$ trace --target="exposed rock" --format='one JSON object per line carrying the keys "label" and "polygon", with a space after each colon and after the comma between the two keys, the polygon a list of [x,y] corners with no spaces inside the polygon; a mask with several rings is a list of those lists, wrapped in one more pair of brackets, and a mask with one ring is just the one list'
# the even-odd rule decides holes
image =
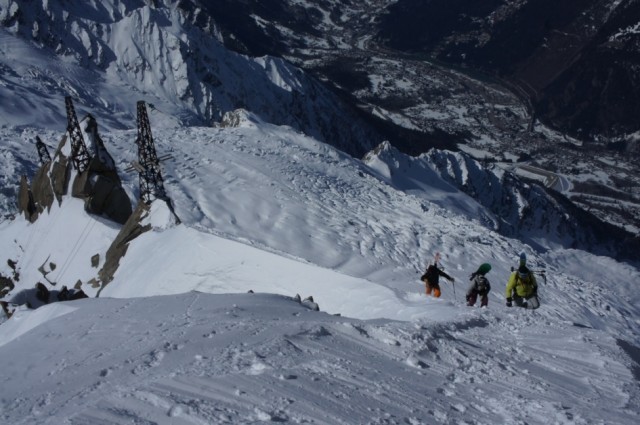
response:
{"label": "exposed rock", "polygon": [[243,117],[246,116],[246,111],[239,109],[241,110],[236,110],[225,113],[219,125],[219,126],[223,128],[230,127],[239,127],[241,122],[243,121]]}
{"label": "exposed rock", "polygon": [[[87,131],[87,136],[92,144],[94,154],[91,159],[88,168],[84,172],[76,174],[71,186],[71,195],[85,200],[85,210],[91,214],[102,215],[120,224],[124,224],[132,213],[131,201],[123,188],[113,160],[99,136],[95,119],[89,115],[83,122]],[[37,214],[51,207],[54,197],[61,203],[63,196],[68,193],[69,181],[72,174],[72,163],[65,153],[71,149],[66,145],[68,139],[66,133],[58,147],[52,161],[38,168],[30,191],[27,181],[22,182],[19,195],[19,207],[21,212],[25,212],[29,220],[33,221],[37,218]],[[32,192],[32,206],[29,205],[29,192]]]}
{"label": "exposed rock", "polygon": [[38,213],[34,200],[33,195],[26,176],[22,175],[21,179],[18,196],[18,208],[20,213],[24,213],[26,219],[33,223],[37,219]]}
{"label": "exposed rock", "polygon": [[[93,288],[98,288],[100,287],[100,283],[96,278],[92,278],[86,283],[89,285]],[[80,290],[80,286],[76,286],[75,288]]]}
{"label": "exposed rock", "polygon": [[62,201],[62,197],[67,194],[69,180],[70,178],[70,167],[71,167],[69,159],[62,151],[65,146],[67,139],[67,135],[65,134],[62,139],[54,156],[54,159],[51,163],[51,170],[46,174],[50,182],[46,181],[46,179],[43,175],[43,186],[40,190],[46,190],[46,185],[49,184],[53,189],[53,193],[60,204]]}
{"label": "exposed rock", "polygon": [[[54,193],[53,182],[49,176],[49,172],[53,163],[49,162],[37,170],[32,182],[31,189],[35,205],[39,214],[41,213],[46,209],[50,209],[54,199]],[[66,175],[59,178],[62,180],[66,179]]]}
{"label": "exposed rock", "polygon": [[123,188],[113,159],[107,150],[98,132],[97,122],[91,114],[86,117],[86,126],[87,136],[92,146],[94,154],[85,173],[78,175],[74,184],[74,196],[85,198],[85,210],[89,213],[106,216],[120,224],[124,224],[132,213],[131,201]]}
{"label": "exposed rock", "polygon": [[6,295],[10,292],[12,291],[15,286],[13,281],[11,279],[0,274],[0,298],[4,297]]}
{"label": "exposed rock", "polygon": [[98,297],[102,290],[113,278],[113,276],[119,265],[120,260],[127,252],[129,242],[145,232],[151,230],[151,224],[142,225],[142,221],[149,213],[150,207],[143,202],[139,202],[137,206],[126,222],[109,248],[106,253],[105,263],[99,272],[98,276],[102,286],[98,292]]}
{"label": "exposed rock", "polygon": [[88,297],[82,290],[75,288],[70,290],[65,285],[59,290],[50,289],[39,281],[33,288],[28,289],[24,289],[12,296],[9,302],[2,301],[2,307],[7,317],[11,316],[16,307],[23,305],[33,309],[38,308],[47,304],[62,301],[70,301]]}
{"label": "exposed rock", "polygon": [[112,279],[119,265],[120,259],[125,256],[130,242],[142,234],[152,229],[160,231],[165,230],[179,224],[181,220],[177,217],[169,199],[157,199],[150,204],[139,202],[137,206],[118,234],[106,253],[104,264],[98,274],[98,278],[101,284],[101,288],[98,292],[97,296]]}
{"label": "exposed rock", "polygon": [[85,210],[90,213],[99,215],[103,214],[120,224],[124,224],[131,214],[132,210],[130,201],[126,193],[119,182],[103,175],[96,175],[94,185],[88,188],[88,192],[85,202]]}
{"label": "exposed rock", "polygon": [[71,195],[76,198],[80,198],[83,199],[89,197],[92,191],[92,185],[90,179],[90,173],[89,169],[88,169],[81,173],[78,173],[73,181],[71,191]]}
{"label": "exposed rock", "polygon": [[104,214],[116,222],[121,224],[125,223],[132,213],[132,207],[129,198],[124,189],[120,186],[113,186],[106,200],[103,210]]}

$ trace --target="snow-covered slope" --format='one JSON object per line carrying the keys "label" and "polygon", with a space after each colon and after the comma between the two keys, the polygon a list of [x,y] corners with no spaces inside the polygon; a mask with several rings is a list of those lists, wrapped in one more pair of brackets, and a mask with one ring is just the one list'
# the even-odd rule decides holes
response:
{"label": "snow-covered slope", "polygon": [[142,99],[152,104],[160,118],[157,126],[172,127],[175,123],[209,125],[219,122],[224,114],[237,108],[246,108],[269,122],[290,126],[351,153],[361,154],[375,145],[379,137],[333,94],[315,80],[282,59],[271,57],[250,58],[229,51],[219,42],[213,20],[190,2],[116,0],[112,2],[90,1],[71,5],[60,2],[25,2],[2,0],[0,4],[0,44],[1,58],[0,96],[12,102],[2,102],[0,124],[48,126],[64,122],[64,108],[58,99],[70,95],[104,119],[102,125],[108,128],[129,128],[135,116],[135,102]]}
{"label": "snow-covered slope", "polygon": [[479,159],[490,158],[511,167],[527,163],[573,183],[564,193],[581,210],[628,231],[627,237],[637,237],[640,226],[640,173],[637,137],[640,93],[638,83],[640,40],[636,31],[640,9],[639,1],[601,0],[567,1],[533,0],[472,2],[467,0],[362,0],[357,2],[284,0],[265,8],[262,0],[221,0],[200,3],[214,18],[225,45],[253,55],[271,54],[286,58],[346,94],[401,152],[418,155],[434,147],[465,150]]}
{"label": "snow-covered slope", "polygon": [[[0,424],[110,424],[133,423],[188,424],[280,422],[342,424],[431,424],[435,423],[514,424],[636,424],[640,419],[640,298],[636,286],[640,273],[633,265],[565,246],[559,219],[547,229],[528,226],[525,242],[506,236],[503,226],[519,215],[527,197],[511,192],[521,203],[510,204],[505,217],[496,212],[484,186],[498,178],[465,156],[439,150],[413,159],[384,145],[361,161],[323,142],[322,134],[344,149],[377,145],[339,104],[296,69],[271,57],[252,59],[227,52],[216,41],[216,32],[189,3],[156,1],[22,2],[0,0],[0,93],[3,122],[0,131],[0,241],[0,291],[9,291],[4,300],[26,294],[39,281],[53,291],[78,286],[91,298],[51,304],[32,310],[20,306],[9,320],[0,319]],[[141,220],[152,229],[131,240],[110,282],[99,280],[108,250],[122,226],[85,212],[83,201],[65,196],[31,223],[21,216],[11,217],[20,175],[32,178],[39,162],[32,142],[38,134],[52,150],[64,136],[63,95],[73,94],[80,119],[88,110],[97,118],[103,140],[131,199],[139,199],[138,174],[124,171],[137,156],[133,114],[135,102],[142,98],[154,104],[150,119],[158,155],[172,157],[161,163],[165,187],[181,223],[176,224],[164,202],[154,202]],[[504,307],[504,285],[521,251],[527,253],[529,265],[539,273],[541,309],[532,311]],[[489,308],[467,307],[464,298],[469,275],[483,262],[491,262]],[[442,282],[442,299],[426,298],[419,276],[437,251],[456,285]],[[215,127],[183,125],[210,120],[220,121]],[[301,300],[311,295],[321,311]],[[299,107],[304,113],[280,116]],[[205,51],[202,57],[188,54],[196,49]],[[190,30],[198,36],[181,39]]]}
{"label": "snow-covered slope", "polygon": [[[471,219],[477,218],[486,226],[510,237],[516,237],[537,248],[570,247],[583,249],[590,252],[628,260],[637,260],[637,242],[628,239],[628,234],[606,222],[594,227],[595,218],[571,205],[563,196],[544,189],[541,185],[524,182],[513,173],[495,164],[482,164],[465,154],[434,149],[416,158],[403,154],[385,142],[365,157],[364,161],[386,182],[398,189],[432,201],[464,214]],[[442,189],[434,192],[433,186]],[[443,192],[447,197],[441,199]]]}
{"label": "snow-covered slope", "polygon": [[[145,221],[155,229],[133,240],[112,280],[100,293],[100,298],[53,304],[33,311],[22,309],[0,326],[0,352],[7,367],[0,391],[2,420],[8,423],[115,423],[143,421],[162,423],[252,423],[263,421],[338,423],[635,423],[640,415],[637,375],[640,300],[634,285],[640,275],[632,266],[576,250],[553,249],[540,251],[488,229],[482,221],[483,207],[432,171],[424,188],[428,196],[391,186],[376,168],[290,129],[265,123],[253,115],[237,111],[236,127],[163,129],[154,132],[158,154],[172,152],[174,159],[163,163],[166,189],[183,224],[172,224],[163,203],[154,203]],[[85,213],[79,201],[67,197],[31,226],[21,217],[0,224],[0,273],[7,278],[19,274],[14,293],[48,277],[51,290],[77,283],[91,296],[98,290],[87,283],[104,263],[103,255],[119,226]],[[536,311],[504,308],[504,285],[520,251],[527,252],[532,269],[546,269],[547,283],[540,278],[542,307]],[[485,261],[494,265],[488,276],[493,284],[488,310],[464,306],[467,276]],[[426,298],[418,274],[438,250],[448,273],[457,279],[455,287],[444,281],[442,299]],[[134,131],[115,131],[101,136],[120,171],[135,157]],[[313,312],[291,298],[312,295],[322,311]],[[138,193],[136,175],[123,174],[123,184],[135,199]],[[100,265],[91,267],[91,257],[100,253]]]}
{"label": "snow-covered slope", "polygon": [[491,310],[467,313],[465,321],[436,324],[429,322],[362,321],[311,311],[287,297],[264,294],[213,295],[195,292],[171,296],[128,299],[95,299],[54,304],[17,317],[0,326],[2,341],[11,340],[0,348],[5,369],[0,390],[3,400],[0,416],[6,424],[112,424],[135,423],[180,424],[252,424],[266,422],[337,424],[448,424],[453,423],[504,424],[631,424],[638,421],[638,387],[614,338],[596,330],[533,316],[528,312],[495,313]]}

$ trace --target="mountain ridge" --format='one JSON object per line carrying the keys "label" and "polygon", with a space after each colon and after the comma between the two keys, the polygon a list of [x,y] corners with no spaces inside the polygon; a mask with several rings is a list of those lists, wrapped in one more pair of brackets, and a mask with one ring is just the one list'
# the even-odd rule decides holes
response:
{"label": "mountain ridge", "polygon": [[[10,54],[7,67],[13,70],[4,86],[6,96],[16,96],[10,89],[21,72],[36,85],[20,84],[19,110],[33,112],[24,100],[44,89],[44,104],[24,122],[44,121],[61,127],[60,106],[54,99],[68,89],[77,95],[80,104],[103,116],[106,128],[130,128],[133,122],[133,102],[124,106],[117,100],[128,88],[148,99],[158,126],[204,123],[224,126],[224,114],[234,114],[234,106],[241,105],[267,122],[291,126],[319,140],[326,141],[357,158],[363,156],[390,135],[390,123],[403,130],[392,139],[394,146],[413,155],[419,155],[432,145],[465,151],[476,159],[500,152],[491,158],[507,169],[516,168],[523,159],[543,169],[557,169],[557,176],[571,178],[569,173],[577,173],[576,183],[563,193],[582,209],[594,210],[600,220],[614,222],[629,232],[616,238],[632,240],[636,231],[634,210],[627,207],[637,200],[633,192],[633,167],[627,173],[618,163],[608,168],[617,172],[603,182],[592,182],[591,162],[583,167],[544,161],[545,152],[556,152],[547,141],[537,141],[533,153],[519,141],[528,118],[528,109],[503,89],[416,60],[406,70],[418,76],[426,65],[431,72],[423,82],[442,94],[443,112],[432,110],[433,100],[407,107],[423,113],[419,121],[395,111],[393,105],[403,104],[401,97],[405,86],[416,86],[415,94],[418,98],[422,89],[415,79],[398,79],[396,91],[389,89],[386,81],[372,78],[370,88],[361,87],[362,99],[373,102],[365,106],[378,121],[363,121],[363,108],[354,109],[344,100],[345,90],[338,97],[325,88],[323,83],[281,59],[270,57],[249,58],[229,52],[221,42],[228,38],[221,25],[225,3],[220,3],[210,9],[199,8],[197,2],[164,3],[116,2],[109,9],[94,2],[87,9],[73,8],[66,12],[62,6],[34,3],[23,7],[9,0],[5,0],[6,6],[0,10],[0,20],[12,33],[58,52],[60,70],[48,75],[37,62],[23,63]],[[339,19],[341,8],[324,15],[309,2],[297,23],[309,19],[324,23],[322,28],[338,28],[346,22],[360,23],[353,32],[343,33],[348,39],[332,38],[338,52],[351,51],[354,45],[365,47],[372,43],[365,22],[368,15],[375,24],[375,14],[359,16],[360,9],[350,9]],[[487,95],[494,100],[492,122],[480,123],[490,134],[472,133],[466,111],[480,108]],[[569,149],[577,150],[580,143],[542,128],[535,130],[537,138],[547,134],[554,144],[563,139]],[[100,94],[100,88],[84,82],[98,75],[102,84],[114,84],[119,89]],[[371,67],[394,67],[394,59],[374,56],[367,59]],[[485,93],[464,106],[449,103],[445,98],[468,98],[471,87],[474,93]],[[300,49],[323,45],[319,32],[309,30],[317,36],[311,40],[300,38]],[[513,143],[506,151],[497,134],[511,135]],[[105,69],[104,75],[95,70],[72,67],[75,62]],[[9,206],[13,192],[7,180],[4,204]],[[345,65],[346,81],[353,75],[355,61]],[[16,109],[6,105],[6,115],[15,118]],[[614,190],[600,188],[611,183],[621,187]],[[124,74],[125,86],[112,79]],[[262,12],[278,17],[274,11],[263,7]],[[70,68],[75,80],[61,73]],[[599,221],[583,220],[589,228]],[[513,127],[501,133],[506,121]],[[193,58],[192,52],[202,52],[203,57]],[[459,188],[469,188],[465,182],[457,182]],[[504,223],[501,228],[521,226]],[[62,84],[53,81],[62,74]],[[331,84],[340,85],[342,80],[334,79]],[[294,59],[295,49],[286,58]],[[574,214],[589,215],[574,209]],[[39,82],[46,75],[46,85]],[[151,93],[160,86],[161,93]],[[590,191],[598,195],[595,201]],[[48,19],[54,23],[43,24]]]}
{"label": "mountain ridge", "polygon": [[[62,94],[72,94],[81,118],[89,110],[100,125],[100,136],[127,195],[142,209],[139,176],[132,164],[139,156],[132,109],[141,98],[147,103],[155,148],[160,157],[165,190],[180,221],[176,221],[166,200],[154,199],[136,221],[147,230],[118,240],[124,227],[103,215],[87,211],[85,197],[65,193],[31,223],[23,214],[0,220],[0,287],[4,302],[19,303],[42,287],[59,294],[64,287],[83,290],[91,298],[49,303],[35,309],[18,304],[9,320],[0,317],[0,354],[5,364],[0,392],[0,421],[13,424],[107,423],[254,424],[258,422],[404,424],[470,422],[519,424],[634,423],[640,418],[638,368],[640,296],[635,284],[640,277],[637,264],[560,245],[552,230],[544,228],[524,241],[498,232],[502,218],[481,202],[489,197],[473,181],[489,181],[497,193],[505,191],[498,176],[524,172],[513,164],[524,152],[504,148],[495,163],[484,148],[461,153],[434,150],[415,157],[369,138],[363,146],[378,146],[363,161],[295,126],[279,124],[249,107],[229,110],[215,125],[196,126],[182,100],[148,93],[104,79],[104,74],[74,66],[74,59],[47,55],[1,29],[0,99],[11,99],[0,132],[0,189],[8,211],[14,211],[15,183],[34,176],[39,162],[33,142],[38,135],[48,146],[66,138]],[[250,94],[272,100],[305,80],[288,64],[269,58],[232,57],[243,65],[235,69],[242,88],[260,88]],[[539,310],[505,307],[505,285],[522,252],[539,281]],[[492,266],[488,308],[467,306],[468,276],[488,261]],[[437,254],[452,282],[441,281],[442,297],[427,297],[420,275]],[[529,199],[515,190],[527,185],[514,176],[508,220],[520,218]],[[515,108],[497,108],[496,115],[527,117],[507,93],[475,85]],[[569,189],[563,176],[541,171],[560,191]],[[406,118],[382,107],[371,106],[381,120]],[[116,240],[123,252],[112,271],[108,253]],[[550,213],[565,229],[575,218],[562,222],[562,209]],[[467,126],[463,109],[453,109],[459,126]],[[472,98],[460,82],[476,83],[460,78],[456,94]],[[494,140],[484,136],[479,143],[493,147]],[[535,194],[553,204],[536,185]],[[397,65],[374,58],[373,65]],[[288,103],[267,105],[288,110]],[[537,169],[530,165],[527,172],[535,177]],[[446,83],[435,82],[445,95]],[[342,110],[324,112],[332,118]]]}
{"label": "mountain ridge", "polygon": [[[478,211],[485,208],[431,170],[426,197],[396,188],[381,177],[385,168],[371,167],[332,147],[287,127],[266,123],[250,113],[238,111],[232,127],[153,128],[158,150],[163,152],[169,140],[175,160],[163,163],[166,189],[182,222],[172,221],[167,204],[155,199],[142,223],[151,229],[131,240],[112,279],[95,298],[98,289],[89,281],[104,263],[104,255],[121,226],[85,211],[83,201],[67,194],[32,224],[22,217],[0,223],[0,254],[13,261],[0,261],[1,275],[19,274],[14,291],[30,290],[33,283],[48,277],[52,291],[78,281],[91,299],[50,303],[34,310],[19,305],[10,319],[0,324],[0,353],[8,366],[0,397],[9,400],[0,413],[4,421],[17,424],[144,421],[185,423],[254,423],[259,421],[340,422],[441,423],[465,421],[548,423],[550,416],[560,423],[598,421],[631,425],[640,413],[636,402],[640,390],[631,371],[638,363],[631,353],[638,345],[638,268],[579,250],[553,247],[545,252],[486,228]],[[529,267],[539,273],[541,308],[534,311],[505,307],[503,287],[521,252],[527,253]],[[489,308],[472,308],[464,300],[468,274],[487,260],[492,264]],[[101,134],[119,171],[136,155],[133,130],[115,130]],[[442,282],[442,298],[426,297],[419,275],[437,251],[453,283]],[[134,199],[139,198],[137,175],[124,173],[121,182]],[[313,311],[302,300],[311,295],[321,311]],[[477,208],[458,211],[453,200]],[[397,154],[397,162],[421,160]],[[97,268],[91,260],[98,253]]]}
{"label": "mountain ridge", "polygon": [[327,1],[291,2],[276,15],[250,0],[237,7],[225,0],[205,6],[217,22],[222,40],[230,48],[249,54],[268,53],[281,56],[320,78],[358,108],[383,135],[406,154],[418,155],[434,147],[465,150],[477,159],[487,154],[502,162],[503,152],[511,152],[533,166],[564,175],[576,184],[565,195],[580,208],[636,234],[640,228],[640,205],[638,156],[637,98],[638,40],[634,21],[638,1],[594,0],[587,2],[486,2],[458,1],[373,0],[356,4]]}

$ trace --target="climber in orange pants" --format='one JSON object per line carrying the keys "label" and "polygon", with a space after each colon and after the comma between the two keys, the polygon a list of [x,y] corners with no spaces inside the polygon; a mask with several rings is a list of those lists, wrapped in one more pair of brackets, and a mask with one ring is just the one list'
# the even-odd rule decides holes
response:
{"label": "climber in orange pants", "polygon": [[421,277],[421,280],[425,283],[427,296],[433,294],[434,298],[439,298],[441,296],[441,292],[439,284],[439,277],[441,276],[453,283],[455,281],[454,278],[445,273],[443,267],[439,266],[437,262],[432,263]]}

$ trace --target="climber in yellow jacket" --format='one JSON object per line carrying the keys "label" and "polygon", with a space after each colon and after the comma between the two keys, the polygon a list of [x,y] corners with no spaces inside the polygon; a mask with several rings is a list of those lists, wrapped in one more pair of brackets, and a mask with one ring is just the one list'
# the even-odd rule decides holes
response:
{"label": "climber in yellow jacket", "polygon": [[505,294],[507,307],[511,307],[513,301],[517,306],[530,309],[537,309],[540,305],[537,295],[538,286],[534,275],[526,266],[522,261],[520,267],[512,273],[507,284]]}

